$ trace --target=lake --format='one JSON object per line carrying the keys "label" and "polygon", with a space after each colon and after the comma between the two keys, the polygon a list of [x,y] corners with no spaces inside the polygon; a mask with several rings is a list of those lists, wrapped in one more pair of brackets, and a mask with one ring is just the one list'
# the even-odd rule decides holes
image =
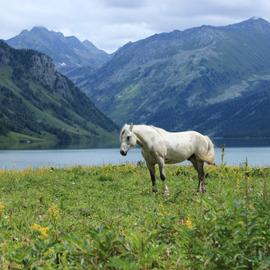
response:
{"label": "lake", "polygon": [[[139,148],[129,150],[128,155],[124,157],[120,155],[118,148],[107,148],[105,149],[66,149],[56,150],[58,149],[50,150],[0,150],[0,169],[20,169],[28,167],[33,167],[33,168],[49,166],[57,167],[61,167],[83,165],[102,165],[112,163],[110,164],[136,163],[143,159]],[[252,166],[270,166],[270,147],[227,147],[225,150],[225,156],[224,160],[227,165],[240,165],[244,163],[247,158],[248,164]],[[220,148],[216,148],[216,163],[221,163],[221,152]],[[181,163],[186,165],[187,163]]]}

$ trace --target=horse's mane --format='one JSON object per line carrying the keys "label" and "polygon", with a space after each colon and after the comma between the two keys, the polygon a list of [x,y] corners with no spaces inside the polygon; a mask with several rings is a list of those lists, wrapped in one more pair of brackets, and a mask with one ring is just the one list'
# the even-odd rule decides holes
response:
{"label": "horse's mane", "polygon": [[164,129],[156,127],[151,125],[150,127],[152,127],[157,133],[161,135],[165,135],[167,133]]}

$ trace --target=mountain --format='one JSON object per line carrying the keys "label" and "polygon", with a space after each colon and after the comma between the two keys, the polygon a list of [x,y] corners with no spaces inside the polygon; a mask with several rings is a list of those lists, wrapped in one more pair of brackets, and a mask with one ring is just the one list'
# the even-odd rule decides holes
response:
{"label": "mountain", "polygon": [[117,127],[113,122],[100,112],[84,93],[83,93],[68,79],[55,70],[52,59],[44,54],[31,50],[17,50],[10,47],[4,42],[0,40],[0,142],[1,148],[6,146],[17,147],[27,144],[33,146],[40,145],[44,147],[71,144],[82,144],[92,146],[102,142],[111,142],[115,137],[117,131]]}
{"label": "mountain", "polygon": [[136,42],[127,44],[118,50],[110,61],[106,63],[96,72],[90,72],[84,81],[84,90],[92,99],[99,108],[119,124],[126,122],[145,123],[160,126],[169,130],[179,130],[194,129],[215,136],[230,137],[253,136],[270,136],[270,23],[260,18],[252,18],[240,23],[219,27],[205,25],[181,31],[157,34]]}
{"label": "mountain", "polygon": [[75,37],[71,36],[65,37],[61,32],[50,31],[44,27],[33,27],[31,31],[24,30],[18,35],[6,41],[9,45],[15,48],[19,49],[23,48],[36,50],[46,54],[52,58],[58,70],[65,74],[66,73],[77,68],[84,67],[88,67],[96,69],[102,66],[106,62],[110,59],[110,55],[106,53],[106,52],[95,47],[90,41],[86,40],[82,42]]}

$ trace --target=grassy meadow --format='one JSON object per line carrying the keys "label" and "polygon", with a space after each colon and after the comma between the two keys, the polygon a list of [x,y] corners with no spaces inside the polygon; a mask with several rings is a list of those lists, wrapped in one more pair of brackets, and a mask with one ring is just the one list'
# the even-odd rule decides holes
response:
{"label": "grassy meadow", "polygon": [[108,165],[101,167],[79,167],[60,169],[53,168],[27,169],[20,171],[0,171],[0,269],[212,269],[270,269],[270,197],[270,168],[229,167],[222,165],[218,167],[207,166],[207,193],[201,194],[196,193],[197,179],[194,169],[189,166],[168,166],[166,171],[171,195],[165,197],[161,191],[161,184],[158,180],[159,193],[153,195],[147,169],[141,165],[122,165],[116,166]]}

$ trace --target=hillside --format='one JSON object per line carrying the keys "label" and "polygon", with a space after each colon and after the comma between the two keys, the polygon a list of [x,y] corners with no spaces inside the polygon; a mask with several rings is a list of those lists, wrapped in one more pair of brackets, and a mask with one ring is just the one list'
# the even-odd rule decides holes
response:
{"label": "hillside", "polygon": [[30,31],[24,30],[18,35],[6,41],[9,45],[15,48],[19,49],[24,48],[36,50],[46,54],[52,58],[58,70],[65,74],[77,68],[86,67],[95,68],[99,68],[106,62],[110,59],[110,55],[106,53],[106,52],[95,47],[94,44],[87,40],[82,42],[74,36],[70,36],[66,37],[60,32],[50,31],[44,27],[33,27]]}
{"label": "hillside", "polygon": [[115,137],[117,129],[114,123],[99,111],[89,99],[68,79],[56,71],[51,58],[41,53],[31,50],[17,50],[10,47],[0,40],[0,147],[19,147],[26,144],[30,146],[40,145],[45,147],[72,144],[96,145],[102,142],[111,142]]}
{"label": "hillside", "polygon": [[143,123],[153,124],[171,130],[179,130],[194,129],[214,136],[231,137],[253,136],[270,137],[270,23],[261,18],[252,18],[240,23],[221,27],[217,27],[204,25],[200,27],[166,33],[157,34],[145,39],[132,43],[128,43],[117,51],[111,60],[94,73],[90,71],[83,84],[84,90],[92,99],[98,107],[119,124],[126,122]]}

